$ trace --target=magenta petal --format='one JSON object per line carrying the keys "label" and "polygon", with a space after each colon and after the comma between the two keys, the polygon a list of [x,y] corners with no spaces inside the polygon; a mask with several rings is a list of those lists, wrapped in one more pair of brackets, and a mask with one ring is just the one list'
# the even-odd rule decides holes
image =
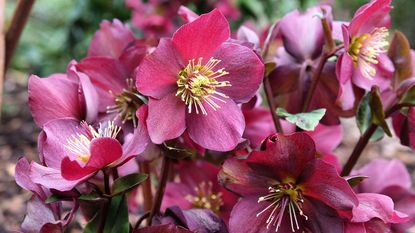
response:
{"label": "magenta petal", "polygon": [[344,84],[345,83],[352,78],[354,69],[353,61],[351,57],[346,53],[340,55],[336,64],[336,72],[337,80],[338,78],[340,84]]}
{"label": "magenta petal", "polygon": [[148,132],[151,139],[155,144],[160,144],[167,140],[173,139],[179,137],[184,131],[186,127],[185,118],[185,105],[183,101],[173,93],[160,100],[149,98],[148,107],[148,115],[147,122]]}
{"label": "magenta petal", "polygon": [[107,137],[97,138],[92,140],[90,146],[90,157],[88,161],[85,166],[87,167],[91,167],[96,169],[100,169],[110,164],[115,161],[121,157],[123,152],[121,144],[115,139]]}
{"label": "magenta petal", "polygon": [[88,57],[93,56],[107,56],[115,58],[118,58],[122,53],[129,43],[130,43],[136,39],[133,34],[127,26],[122,24],[123,23],[115,18],[112,23],[106,20],[102,21],[100,24],[100,28],[94,35],[91,41],[88,51]]}
{"label": "magenta petal", "polygon": [[107,106],[114,105],[114,94],[119,94],[125,89],[127,85],[126,80],[129,76],[125,67],[116,59],[105,57],[90,57],[84,59],[76,66],[78,70],[86,74],[90,79],[94,87],[95,87],[100,98],[99,101],[99,112],[105,112]]}
{"label": "magenta petal", "polygon": [[179,72],[184,66],[183,62],[175,47],[170,39],[161,39],[155,51],[144,59],[137,69],[136,76],[136,85],[138,90],[144,94],[159,99],[176,90],[177,88],[177,81]]}
{"label": "magenta petal", "polygon": [[72,117],[77,119],[81,119],[82,115],[78,97],[78,84],[75,82],[68,79],[65,74],[54,74],[46,78],[40,78],[35,75],[31,75],[29,79],[28,89],[29,95],[29,107],[32,113],[32,115],[37,125],[41,127],[47,122],[51,120],[66,117]]}
{"label": "magenta petal", "polygon": [[57,169],[60,169],[61,164],[61,160],[65,157],[70,157],[71,159],[75,159],[77,155],[76,155],[66,148],[65,147],[68,138],[69,138],[73,135],[82,134],[86,135],[87,133],[84,128],[81,127],[78,120],[67,118],[65,119],[59,119],[51,121],[44,125],[44,135],[39,142],[39,147],[43,156],[44,163],[49,167]]}
{"label": "magenta petal", "polygon": [[230,87],[221,87],[217,88],[218,91],[227,95],[235,101],[236,103],[247,102],[255,95],[262,81],[264,73],[264,64],[252,50],[244,46],[232,43],[224,43],[214,53],[213,57],[222,61],[218,65],[218,69],[223,67],[229,74],[221,77],[216,80],[221,81],[229,81],[232,86]]}
{"label": "magenta petal", "polygon": [[25,158],[20,158],[17,163],[15,169],[15,180],[17,184],[21,187],[25,189],[33,192],[38,195],[40,199],[44,200],[47,198],[46,195],[39,185],[35,184],[31,178],[30,177],[30,165],[27,159]]}
{"label": "magenta petal", "polygon": [[184,25],[177,30],[171,39],[185,62],[194,59],[203,58],[207,61],[211,57],[213,52],[224,42],[230,38],[230,30],[229,25],[226,19],[219,10],[215,9],[209,13],[202,15],[192,22]]}
{"label": "magenta petal", "polygon": [[195,142],[205,148],[218,151],[229,151],[235,148],[242,136],[245,126],[245,122],[240,108],[231,100],[227,99],[225,104],[217,101],[217,103],[220,107],[219,109],[215,110],[206,104],[204,104],[207,114],[207,115],[192,113],[186,115],[187,124],[187,128],[190,138]]}
{"label": "magenta petal", "polygon": [[79,73],[79,80],[81,88],[80,93],[83,97],[81,102],[84,102],[85,121],[89,123],[94,123],[98,116],[99,99],[98,94],[90,79],[85,74]]}
{"label": "magenta petal", "polygon": [[61,191],[66,191],[70,190],[78,184],[82,180],[67,180],[62,177],[61,172],[60,170],[48,167],[45,167],[36,163],[32,162],[30,168],[30,177],[34,183],[39,184],[49,189],[55,189]]}
{"label": "magenta petal", "polygon": [[161,206],[161,210],[163,211],[169,207],[176,205],[178,206],[182,209],[190,209],[193,207],[191,202],[190,202],[185,198],[189,195],[194,193],[194,189],[189,189],[189,186],[186,185],[181,183],[168,182],[166,186],[165,194],[163,197],[162,205]]}
{"label": "magenta petal", "polygon": [[359,205],[353,209],[353,217],[352,222],[366,222],[374,218],[378,218],[382,220],[385,224],[390,223],[398,223],[407,221],[407,216],[401,213],[394,211],[394,204],[391,198],[387,196],[379,194],[373,193],[361,193],[357,195],[359,201]]}
{"label": "magenta petal", "polygon": [[92,174],[98,170],[97,168],[89,166],[81,167],[77,161],[75,160],[71,161],[68,157],[66,157],[62,160],[61,169],[61,173],[63,178],[70,181],[79,180],[83,179],[82,180],[86,179],[92,175]]}
{"label": "magenta petal", "polygon": [[338,95],[336,99],[336,103],[341,109],[346,111],[349,110],[353,109],[355,102],[356,97],[355,96],[353,89],[352,81],[350,80],[349,80],[344,83],[340,83],[339,88]]}
{"label": "magenta petal", "polygon": [[345,217],[351,217],[351,210],[358,202],[355,194],[350,186],[345,179],[339,176],[335,167],[318,159],[314,163],[310,163],[306,166],[304,168],[299,181],[301,183],[303,190],[305,196],[309,196],[321,201],[327,205],[338,211],[344,211]]}
{"label": "magenta petal", "polygon": [[148,112],[148,106],[146,105],[142,105],[137,111],[138,124],[137,128],[135,128],[133,133],[124,137],[123,150],[123,157],[127,158],[130,156],[135,156],[141,153],[145,150],[147,146],[150,141],[147,128],[146,123]]}

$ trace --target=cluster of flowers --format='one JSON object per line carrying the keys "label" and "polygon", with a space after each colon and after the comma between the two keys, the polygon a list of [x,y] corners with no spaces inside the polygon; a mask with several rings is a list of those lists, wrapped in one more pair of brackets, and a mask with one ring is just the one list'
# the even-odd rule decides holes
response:
{"label": "cluster of flowers", "polygon": [[[164,6],[162,15],[155,15],[156,1],[143,2],[126,1],[135,12],[133,20],[145,37],[137,39],[129,28],[118,20],[103,21],[92,39],[86,59],[70,62],[65,73],[42,78],[31,75],[29,81],[29,105],[36,124],[42,129],[38,141],[40,163],[21,158],[16,165],[16,182],[22,187],[33,192],[22,227],[23,232],[61,232],[80,214],[86,221],[85,232],[177,232],[225,232],[238,233],[271,232],[319,232],[326,233],[403,232],[415,224],[415,191],[411,190],[411,178],[403,163],[397,160],[376,160],[357,170],[352,170],[357,158],[352,159],[342,168],[333,152],[343,139],[339,117],[357,116],[359,125],[364,129],[353,157],[358,157],[372,135],[391,134],[385,119],[391,116],[394,130],[404,145],[415,148],[415,84],[411,49],[402,33],[396,32],[389,43],[391,0],[374,0],[359,9],[350,22],[334,21],[329,5],[320,5],[301,12],[296,10],[289,13],[259,36],[253,29],[243,26],[233,35],[224,15],[217,9],[200,16],[176,2]],[[172,8],[187,22],[169,36],[174,25],[170,18]],[[311,119],[316,113],[311,111],[321,108],[327,109],[310,130]],[[225,1],[220,1],[231,17],[238,17],[237,12]],[[261,106],[262,82],[270,109]],[[276,107],[283,108],[285,115],[277,115]]]}

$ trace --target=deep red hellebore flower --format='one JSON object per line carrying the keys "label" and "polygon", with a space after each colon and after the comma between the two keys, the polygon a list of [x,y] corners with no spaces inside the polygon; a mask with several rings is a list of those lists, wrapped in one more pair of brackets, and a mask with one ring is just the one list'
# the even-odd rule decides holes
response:
{"label": "deep red hellebore flower", "polygon": [[219,175],[220,182],[227,188],[242,196],[241,200],[233,207],[229,224],[230,232],[298,232],[343,232],[343,225],[344,221],[351,218],[353,208],[358,202],[356,196],[346,180],[340,177],[336,171],[335,167],[315,157],[316,152],[313,140],[306,133],[296,133],[286,136],[278,134],[268,137],[263,144],[262,151],[254,151],[245,159],[231,158],[225,162]]}

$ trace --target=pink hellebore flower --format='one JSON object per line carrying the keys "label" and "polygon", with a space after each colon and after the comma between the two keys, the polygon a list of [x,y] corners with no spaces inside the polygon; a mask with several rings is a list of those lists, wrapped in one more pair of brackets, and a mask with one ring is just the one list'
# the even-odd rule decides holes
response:
{"label": "pink hellebore flower", "polygon": [[345,233],[370,233],[391,232],[391,224],[400,223],[407,221],[408,219],[407,215],[400,212],[394,210],[394,204],[391,198],[385,195],[378,194],[372,193],[361,193],[357,195],[359,201],[359,205],[353,209],[353,217],[351,221],[345,224]]}
{"label": "pink hellebore flower", "polygon": [[403,223],[393,224],[391,228],[392,232],[399,233],[405,232],[409,228],[415,223],[415,191],[411,189],[412,186],[411,177],[403,163],[398,160],[393,160],[389,161],[387,160],[379,159],[373,161],[361,168],[352,172],[352,175],[359,175],[368,176],[368,178],[362,181],[356,188],[357,191],[363,193],[379,193],[388,196],[393,200],[396,210],[408,215],[408,221]]}
{"label": "pink hellebore flower", "polygon": [[342,27],[345,52],[339,58],[337,64],[337,77],[343,86],[347,86],[353,84],[365,90],[370,90],[372,85],[377,85],[383,90],[389,86],[393,70],[393,66],[386,54],[388,43],[388,29],[390,26],[390,20],[389,11],[393,8],[390,6],[391,0],[375,0],[364,5],[357,10],[353,18],[348,26],[344,25]]}
{"label": "pink hellebore flower", "polygon": [[346,180],[339,176],[335,168],[321,160],[316,158],[316,152],[313,140],[306,133],[296,133],[288,136],[276,134],[267,138],[263,145],[262,150],[252,152],[247,159],[241,159],[233,158],[226,160],[219,175],[219,181],[228,189],[242,196],[231,212],[229,227],[231,233],[243,232],[247,233],[266,232],[338,232],[343,233],[343,223],[352,217],[352,208],[358,204],[356,196]]}
{"label": "pink hellebore flower", "polygon": [[133,140],[126,142],[122,146],[116,138],[121,129],[110,121],[105,124],[100,124],[98,130],[84,122],[80,124],[77,120],[65,118],[51,121],[44,125],[44,130],[39,137],[39,147],[42,165],[32,162],[30,168],[30,177],[34,183],[39,184],[47,188],[62,191],[66,191],[70,190],[79,184],[91,177],[97,172],[102,169],[109,166],[113,167],[122,164],[145,149],[146,144],[142,143],[130,144]]}
{"label": "pink hellebore flower", "polygon": [[219,170],[219,168],[208,162],[200,160],[195,161],[183,161],[178,167],[180,182],[169,182],[166,187],[165,195],[163,199],[162,210],[174,205],[178,205],[180,208],[185,210],[193,208],[204,208],[209,209],[223,218],[227,222],[228,222],[231,210],[237,200],[237,196],[231,193],[218,184],[217,177]]}
{"label": "pink hellebore flower", "polygon": [[162,39],[154,52],[145,58],[137,70],[137,89],[142,93],[149,96],[149,109],[147,123],[151,140],[157,144],[179,137],[186,129],[191,139],[205,148],[220,151],[228,151],[234,148],[240,140],[245,126],[243,116],[237,104],[249,101],[259,87],[264,71],[264,67],[262,62],[253,51],[244,46],[228,42],[230,34],[229,24],[221,13],[217,9],[201,16],[192,22],[184,25],[176,31],[171,39]]}

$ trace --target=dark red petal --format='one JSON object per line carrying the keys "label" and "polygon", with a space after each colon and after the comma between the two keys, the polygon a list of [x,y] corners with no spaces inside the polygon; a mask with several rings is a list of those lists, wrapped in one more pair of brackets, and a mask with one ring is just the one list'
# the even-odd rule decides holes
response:
{"label": "dark red petal", "polygon": [[173,35],[172,40],[183,59],[186,62],[192,59],[196,60],[201,57],[206,61],[210,58],[215,50],[224,42],[230,38],[230,30],[229,25],[226,19],[219,10],[215,9],[209,13],[202,15],[190,23],[184,25],[177,30]]}
{"label": "dark red petal", "polygon": [[353,207],[357,205],[358,201],[356,196],[352,189],[345,179],[339,176],[335,167],[321,160],[318,159],[314,162],[310,162],[303,168],[301,176],[297,181],[301,187],[305,196],[309,196],[322,202],[341,213],[346,217],[351,217]]}
{"label": "dark red petal", "polygon": [[181,57],[170,39],[161,39],[156,50],[145,58],[137,69],[136,75],[136,85],[138,90],[142,93],[157,99],[163,98],[164,96],[177,90],[177,82],[179,71],[185,67],[185,66]]}

